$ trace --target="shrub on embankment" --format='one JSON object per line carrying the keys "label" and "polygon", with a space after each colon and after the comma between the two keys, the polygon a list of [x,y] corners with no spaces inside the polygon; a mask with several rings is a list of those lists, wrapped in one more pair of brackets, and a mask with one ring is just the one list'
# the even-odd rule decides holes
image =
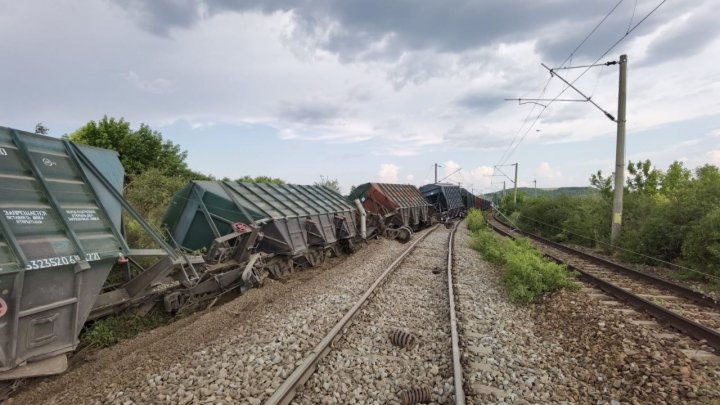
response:
{"label": "shrub on embankment", "polygon": [[468,216],[468,227],[472,232],[471,247],[481,253],[486,260],[501,265],[502,269],[501,281],[508,290],[509,297],[512,302],[524,304],[538,301],[547,294],[562,288],[577,288],[578,284],[573,281],[574,273],[567,270],[566,266],[558,264],[547,259],[525,238],[519,238],[515,240],[508,238],[498,238],[484,221],[481,211],[471,210]]}
{"label": "shrub on embankment", "polygon": [[568,195],[553,197],[518,195],[517,203],[513,203],[512,195],[508,194],[500,203],[500,209],[522,229],[559,242],[576,244],[612,252],[624,261],[654,265],[671,265],[671,276],[717,282],[720,272],[720,233],[717,228],[720,221],[720,168],[708,164],[691,171],[679,162],[674,162],[664,171],[654,167],[650,161],[629,163],[627,184],[624,190],[624,203],[621,234],[614,247],[610,245],[613,193],[612,176],[604,176],[600,171],[590,177],[591,185],[599,191],[582,195]]}

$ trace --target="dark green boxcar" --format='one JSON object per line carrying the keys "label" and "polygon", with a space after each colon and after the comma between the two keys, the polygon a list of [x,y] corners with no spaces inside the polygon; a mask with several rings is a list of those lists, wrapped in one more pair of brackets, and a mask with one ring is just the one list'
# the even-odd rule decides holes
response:
{"label": "dark green boxcar", "polygon": [[174,197],[164,218],[164,223],[177,243],[184,248],[191,251],[209,248],[214,239],[231,232],[235,223],[241,223],[260,228],[263,235],[257,247],[257,251],[293,256],[302,254],[311,247],[329,246],[340,240],[350,240],[356,236],[356,208],[345,200],[337,193],[327,187],[284,184],[280,185],[263,183],[238,183],[226,181],[192,181]]}

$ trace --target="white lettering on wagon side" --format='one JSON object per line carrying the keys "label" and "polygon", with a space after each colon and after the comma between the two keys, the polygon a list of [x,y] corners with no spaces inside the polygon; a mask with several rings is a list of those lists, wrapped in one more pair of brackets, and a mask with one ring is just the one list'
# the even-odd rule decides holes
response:
{"label": "white lettering on wagon side", "polygon": [[3,209],[3,213],[7,220],[14,223],[18,225],[40,225],[44,224],[46,217],[47,219],[48,214],[46,210],[31,210],[9,209]]}
{"label": "white lettering on wagon side", "polygon": [[5,148],[1,148],[0,146],[0,156],[8,156],[8,154]]}
{"label": "white lettering on wagon side", "polygon": [[65,211],[67,212],[69,222],[83,222],[100,221],[99,217],[96,210],[90,209],[80,210],[70,209]]}
{"label": "white lettering on wagon side", "polygon": [[[69,255],[67,256],[63,256],[39,259],[29,261],[26,270],[32,270],[48,268],[66,265],[74,264],[81,260],[79,255]],[[95,252],[85,254],[87,262],[101,260],[100,253]]]}

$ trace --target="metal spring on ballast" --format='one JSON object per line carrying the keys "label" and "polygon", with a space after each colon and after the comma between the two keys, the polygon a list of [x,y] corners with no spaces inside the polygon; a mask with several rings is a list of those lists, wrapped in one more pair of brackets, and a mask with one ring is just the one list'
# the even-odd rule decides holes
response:
{"label": "metal spring on ballast", "polygon": [[395,330],[390,333],[389,338],[391,343],[396,346],[403,348],[413,348],[415,345],[417,340],[414,334],[401,330]]}
{"label": "metal spring on ballast", "polygon": [[426,403],[431,401],[431,390],[426,387],[415,387],[404,391],[400,393],[399,398],[402,405],[410,405],[422,403]]}

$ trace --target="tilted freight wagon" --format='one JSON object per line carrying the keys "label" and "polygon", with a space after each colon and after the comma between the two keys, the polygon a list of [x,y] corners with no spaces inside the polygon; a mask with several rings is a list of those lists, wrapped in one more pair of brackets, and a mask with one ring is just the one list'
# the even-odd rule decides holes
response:
{"label": "tilted freight wagon", "polygon": [[464,188],[460,188],[460,192],[463,203],[467,211],[468,210],[472,208],[475,208],[475,197],[471,192]]}
{"label": "tilted freight wagon", "polygon": [[263,267],[274,277],[293,269],[296,264],[307,264],[314,266],[322,263],[328,254],[354,251],[354,243],[359,237],[356,225],[358,215],[357,208],[343,199],[340,195],[327,187],[284,184],[254,183],[239,183],[227,181],[192,181],[174,197],[163,220],[177,244],[190,251],[210,249],[215,240],[231,230],[233,226],[248,226],[259,230],[255,248],[257,252],[263,253]]}
{"label": "tilted freight wagon", "polygon": [[491,200],[485,199],[481,197],[475,196],[475,208],[480,210],[485,211],[492,209],[493,204]]}
{"label": "tilted freight wagon", "polygon": [[385,228],[383,232],[385,236],[405,242],[411,239],[414,232],[430,225],[432,214],[432,206],[425,198],[416,186],[407,184],[369,183],[358,185],[349,196],[348,200],[352,201],[359,200],[366,211],[378,215],[381,220],[381,226]]}
{"label": "tilted freight wagon", "polygon": [[466,211],[461,194],[460,188],[456,185],[445,183],[435,183],[422,186],[420,190],[428,201],[432,204],[439,220],[443,221],[454,218],[462,217]]}
{"label": "tilted freight wagon", "polygon": [[[64,140],[0,127],[0,380],[59,373],[67,367],[66,354],[77,346],[79,333],[87,317],[97,317],[136,303],[147,297],[151,285],[179,266],[192,267],[190,257],[177,255],[172,248],[138,216],[121,196],[124,172],[116,152],[72,143]],[[141,250],[129,247],[121,232],[121,217],[124,209],[150,235],[158,248]],[[113,269],[127,275],[110,291],[101,293],[108,274]],[[152,256],[158,261],[148,270],[129,267],[141,256]]]}

